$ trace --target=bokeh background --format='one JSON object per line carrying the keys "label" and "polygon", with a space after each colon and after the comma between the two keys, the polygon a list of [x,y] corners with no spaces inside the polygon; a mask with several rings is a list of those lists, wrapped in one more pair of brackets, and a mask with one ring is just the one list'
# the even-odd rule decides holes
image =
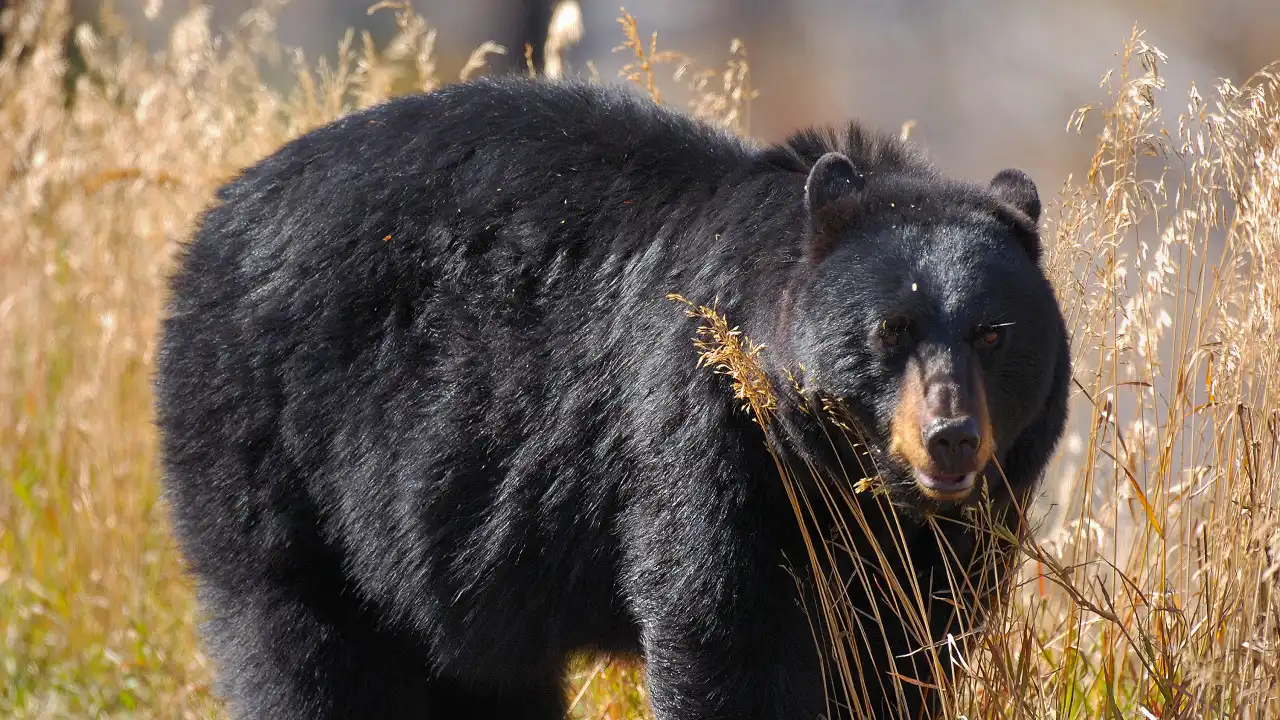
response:
{"label": "bokeh background", "polygon": [[[891,130],[914,120],[913,137],[924,143],[948,172],[979,180],[1006,166],[1024,167],[1050,194],[1067,174],[1087,167],[1094,137],[1065,132],[1071,111],[1099,99],[1098,84],[1135,26],[1172,59],[1166,79],[1171,90],[1180,95],[1193,83],[1206,89],[1223,76],[1239,81],[1275,58],[1280,42],[1280,0],[1072,0],[1067,2],[998,0],[632,0],[621,4],[639,20],[642,34],[658,31],[658,47],[687,53],[704,66],[718,66],[735,36],[745,41],[759,98],[752,108],[751,134],[766,140],[777,140],[799,125],[857,117]],[[442,77],[454,77],[474,47],[491,40],[510,50],[489,63],[497,71],[521,67],[526,41],[540,54],[554,0],[414,0],[412,7],[441,31],[436,43]],[[381,41],[395,33],[392,12],[366,12],[374,0],[294,0],[281,11],[278,35],[283,43],[300,48],[311,58],[335,55],[336,41],[348,27],[369,31]],[[617,22],[620,0],[580,0],[585,36],[566,56],[572,71],[585,72],[589,60],[603,77],[612,80],[629,56],[611,51],[622,41]],[[115,0],[114,7],[154,47],[162,49],[173,21],[185,12],[189,3]],[[212,1],[214,28],[231,26],[253,0]],[[96,0],[75,0],[73,6],[80,19],[93,22],[102,4]],[[145,17],[147,6],[161,6],[153,21]]]}

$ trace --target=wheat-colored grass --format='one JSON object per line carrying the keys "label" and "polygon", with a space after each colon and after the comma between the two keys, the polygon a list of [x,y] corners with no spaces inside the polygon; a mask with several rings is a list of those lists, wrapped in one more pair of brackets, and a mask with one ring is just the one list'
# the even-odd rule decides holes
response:
{"label": "wheat-colored grass", "polygon": [[[1171,133],[1160,132],[1163,57],[1137,34],[1126,45],[1104,101],[1069,127],[1099,135],[1090,173],[1067,183],[1048,214],[1048,266],[1073,332],[1077,433],[1051,469],[1046,484],[1054,510],[1023,547],[1020,574],[997,618],[974,631],[979,643],[946,700],[950,713],[975,718],[1280,717],[1280,485],[1277,481],[1280,420],[1280,123],[1277,74],[1267,69],[1240,85],[1223,82],[1206,97],[1192,89]],[[347,34],[335,65],[313,64],[277,45],[271,3],[247,14],[235,34],[214,37],[205,10],[194,9],[174,28],[164,53],[148,54],[108,13],[99,31],[70,27],[67,0],[32,0],[0,14],[6,45],[0,64],[0,715],[8,717],[217,717],[221,712],[209,689],[211,671],[195,633],[197,614],[160,506],[149,385],[156,324],[172,252],[221,181],[303,131],[395,94],[438,86],[434,29],[402,2],[379,3],[398,18],[398,34],[381,48],[366,35]],[[694,71],[687,57],[660,51],[623,12],[623,50],[635,56],[625,73],[657,97],[668,80],[692,97],[690,112],[747,134],[753,91],[744,47],[735,42],[722,69]],[[645,715],[640,672],[620,661],[586,658],[574,666],[566,688],[576,718],[628,718]],[[716,343],[723,336],[748,359],[760,352],[711,309],[690,308],[710,331],[699,339],[713,371],[735,373],[734,354]],[[734,381],[766,424],[768,407],[746,366]],[[555,58],[576,39],[568,9],[547,48]],[[69,30],[88,67],[72,77],[63,40]],[[264,79],[270,67],[292,68],[296,82],[279,91]],[[794,497],[797,507],[876,488],[866,481],[823,499]],[[464,70],[479,74],[494,46],[482,46]],[[843,666],[852,694],[861,691],[855,669]],[[840,618],[840,594],[829,594],[829,612]]]}

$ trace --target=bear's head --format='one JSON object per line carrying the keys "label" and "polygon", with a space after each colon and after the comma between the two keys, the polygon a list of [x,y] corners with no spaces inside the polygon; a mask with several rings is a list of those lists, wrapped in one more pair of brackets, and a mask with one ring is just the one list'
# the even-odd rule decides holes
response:
{"label": "bear's head", "polygon": [[868,458],[899,499],[954,504],[971,497],[979,481],[1027,486],[1039,476],[1065,421],[1067,337],[1060,308],[1040,265],[1039,196],[1031,179],[1018,170],[1003,170],[987,185],[962,184],[923,173],[863,173],[841,152],[827,152],[812,167],[805,186],[806,256],[789,289],[788,330],[792,361],[803,367],[799,382],[803,394],[834,399],[854,417]]}

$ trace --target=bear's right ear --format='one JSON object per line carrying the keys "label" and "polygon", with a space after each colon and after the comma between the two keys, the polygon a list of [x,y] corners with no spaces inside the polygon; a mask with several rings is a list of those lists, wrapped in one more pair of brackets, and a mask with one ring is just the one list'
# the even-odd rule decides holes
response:
{"label": "bear's right ear", "polygon": [[832,151],[824,154],[813,166],[808,176],[805,186],[805,201],[810,217],[814,217],[821,208],[834,201],[847,196],[864,188],[866,184],[866,178],[855,169],[849,158],[841,153]]}

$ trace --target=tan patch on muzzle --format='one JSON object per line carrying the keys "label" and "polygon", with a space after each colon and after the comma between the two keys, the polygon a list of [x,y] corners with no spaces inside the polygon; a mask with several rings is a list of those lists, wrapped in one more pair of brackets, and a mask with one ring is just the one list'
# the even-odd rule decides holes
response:
{"label": "tan patch on muzzle", "polygon": [[904,460],[913,468],[928,468],[933,465],[923,438],[923,431],[919,423],[924,415],[926,397],[919,369],[914,363],[910,363],[903,374],[899,390],[898,403],[891,424],[891,452]]}
{"label": "tan patch on muzzle", "polygon": [[[982,378],[975,368],[966,396],[969,401],[960,407],[929,412],[927,390],[921,369],[916,363],[910,363],[903,374],[897,404],[890,426],[890,451],[914,469],[929,475],[941,474],[935,465],[927,446],[922,421],[929,416],[968,415],[974,418],[979,428],[979,444],[974,453],[973,471],[980,472],[988,465],[994,453],[995,443]],[[940,499],[945,496],[918,483],[924,494]]]}

